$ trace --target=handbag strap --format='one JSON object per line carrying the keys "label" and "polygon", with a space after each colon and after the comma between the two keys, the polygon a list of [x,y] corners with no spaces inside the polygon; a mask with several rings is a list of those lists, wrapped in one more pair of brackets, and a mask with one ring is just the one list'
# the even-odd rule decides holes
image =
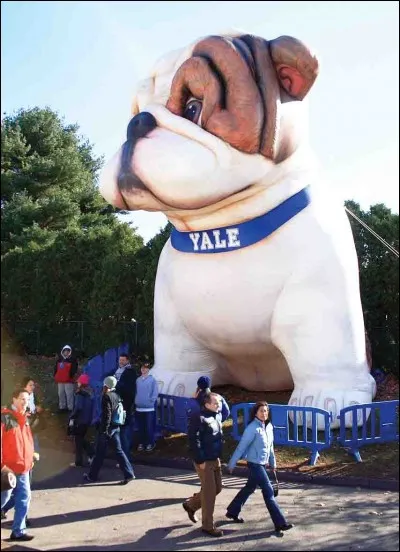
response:
{"label": "handbag strap", "polygon": [[277,478],[277,476],[275,471],[271,470],[271,472],[273,475],[274,483],[278,486],[279,486],[279,482]]}

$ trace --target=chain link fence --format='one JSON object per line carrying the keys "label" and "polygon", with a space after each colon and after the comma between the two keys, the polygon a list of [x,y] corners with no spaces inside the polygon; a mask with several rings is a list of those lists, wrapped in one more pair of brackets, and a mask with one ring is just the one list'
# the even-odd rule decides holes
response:
{"label": "chain link fence", "polygon": [[18,344],[22,345],[26,353],[47,356],[52,356],[60,352],[61,348],[66,344],[70,345],[79,357],[89,357],[103,353],[107,349],[123,343],[128,343],[133,354],[153,356],[153,339],[152,330],[145,323],[128,321],[102,321],[95,323],[82,320],[74,320],[57,323],[52,323],[36,321],[14,321],[8,320],[4,322],[8,330],[9,339],[13,341],[8,346]]}
{"label": "chain link fence", "polygon": [[[138,355],[148,355],[151,359],[153,355],[153,329],[148,323],[127,321],[102,321],[95,323],[82,320],[73,320],[53,324],[34,321],[7,321],[6,323],[11,339],[22,345],[28,354],[52,356],[59,352],[64,344],[69,344],[79,356],[88,358],[97,354],[102,354],[106,349],[117,346],[122,343],[128,343],[133,354]],[[399,343],[389,339],[386,328],[374,328],[368,332],[372,348],[373,368],[378,368],[391,373],[399,377]]]}

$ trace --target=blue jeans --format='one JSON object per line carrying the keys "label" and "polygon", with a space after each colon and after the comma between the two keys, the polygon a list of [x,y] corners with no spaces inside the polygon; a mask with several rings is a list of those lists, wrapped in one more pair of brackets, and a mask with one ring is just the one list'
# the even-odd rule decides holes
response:
{"label": "blue jeans", "polygon": [[125,479],[131,479],[134,475],[133,468],[131,464],[122,449],[120,435],[120,427],[113,429],[110,436],[100,433],[98,434],[97,438],[95,455],[88,474],[92,480],[97,480],[99,472],[103,464],[109,444],[112,444],[115,450],[118,460],[120,468],[122,471]]}
{"label": "blue jeans", "polygon": [[129,461],[132,462],[132,449],[133,445],[134,425],[134,414],[127,414],[126,417],[125,424],[121,427],[120,431],[120,435],[122,448]]}
{"label": "blue jeans", "polygon": [[139,443],[145,446],[155,444],[155,411],[144,412],[136,411],[136,415],[138,426],[139,439]]}
{"label": "blue jeans", "polygon": [[83,453],[85,452],[88,458],[93,456],[94,452],[93,447],[89,440],[85,438],[89,427],[87,424],[81,425],[76,426],[75,431],[74,439],[75,443],[75,464],[79,466],[83,466]]}
{"label": "blue jeans", "polygon": [[275,527],[285,526],[287,522],[275,499],[273,489],[269,479],[265,465],[248,462],[249,475],[245,486],[242,488],[229,505],[227,509],[227,513],[232,516],[235,517],[239,516],[240,512],[250,495],[255,491],[258,486],[261,488],[265,503]]}
{"label": "blue jeans", "polygon": [[14,509],[15,507],[14,519],[12,527],[12,531],[15,536],[20,536],[25,533],[26,527],[26,518],[28,511],[31,498],[30,482],[29,477],[29,471],[24,474],[16,476],[16,488],[1,492],[1,510],[10,500],[12,494],[14,498]]}

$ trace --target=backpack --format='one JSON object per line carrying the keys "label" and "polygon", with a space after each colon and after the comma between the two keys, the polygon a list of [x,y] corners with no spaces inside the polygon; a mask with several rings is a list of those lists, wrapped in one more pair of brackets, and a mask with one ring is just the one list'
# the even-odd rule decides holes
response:
{"label": "backpack", "polygon": [[120,426],[124,425],[126,418],[126,412],[123,407],[122,401],[120,399],[118,403],[118,404],[114,411],[112,413],[111,423],[116,426]]}

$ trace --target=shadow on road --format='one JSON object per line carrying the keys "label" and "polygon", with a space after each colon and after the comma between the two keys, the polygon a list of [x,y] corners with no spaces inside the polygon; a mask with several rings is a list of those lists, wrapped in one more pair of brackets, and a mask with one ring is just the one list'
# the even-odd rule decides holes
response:
{"label": "shadow on road", "polygon": [[[243,544],[244,539],[244,535],[235,530],[223,528],[224,534],[223,539],[216,539],[203,534],[198,527],[188,533],[175,537],[168,536],[173,530],[187,527],[187,525],[181,525],[172,527],[158,528],[151,529],[137,541],[123,544],[103,546],[95,546],[91,545],[75,547],[61,548],[54,549],[54,552],[64,552],[68,551],[75,552],[83,551],[104,552],[117,552],[140,551],[151,550],[155,552],[162,551],[185,551],[194,548],[199,549],[200,546],[209,547],[221,543],[234,545],[239,543]],[[280,539],[284,537],[278,534],[274,531],[267,531],[252,535],[252,539],[261,539],[265,546],[265,539],[270,538]],[[8,551],[18,551],[25,552],[39,550],[33,547],[14,545],[6,549]]]}
{"label": "shadow on road", "polygon": [[[58,514],[43,516],[36,518],[30,517],[33,529],[61,525],[103,518],[107,518],[111,516],[137,512],[163,507],[170,505],[177,504],[182,502],[182,498],[159,498],[161,499],[137,500],[133,502],[117,504],[109,507],[87,510],[81,510],[64,514]],[[7,521],[1,525],[6,528],[12,526],[12,521]]]}

